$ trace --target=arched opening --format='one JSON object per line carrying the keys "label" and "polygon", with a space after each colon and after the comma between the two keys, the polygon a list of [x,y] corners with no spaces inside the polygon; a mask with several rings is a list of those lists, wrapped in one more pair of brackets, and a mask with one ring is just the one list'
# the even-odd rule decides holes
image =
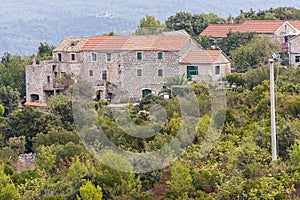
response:
{"label": "arched opening", "polygon": [[142,92],[142,97],[146,97],[145,96],[152,93],[152,90],[150,89],[143,89]]}
{"label": "arched opening", "polygon": [[37,94],[31,94],[30,97],[30,101],[33,102],[38,102],[39,100],[39,95]]}
{"label": "arched opening", "polygon": [[103,91],[102,90],[98,90],[96,91],[95,100],[97,101],[101,100],[101,98],[103,94],[102,95]]}

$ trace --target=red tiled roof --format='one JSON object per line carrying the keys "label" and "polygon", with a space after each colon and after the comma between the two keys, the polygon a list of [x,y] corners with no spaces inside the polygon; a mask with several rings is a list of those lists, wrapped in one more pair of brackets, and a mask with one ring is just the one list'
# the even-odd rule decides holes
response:
{"label": "red tiled roof", "polygon": [[[241,33],[249,32],[253,32],[267,34],[271,34],[276,32],[285,22],[286,21],[280,20],[246,20],[241,24],[235,24],[237,25],[231,24],[211,24],[199,35],[202,36],[210,36],[218,38],[222,37],[226,37],[227,33],[231,30],[233,32],[243,32]],[[295,21],[291,23],[295,23],[295,28],[299,27],[300,29],[300,23],[299,23]]]}
{"label": "red tiled roof", "polygon": [[82,48],[82,50],[112,50],[121,49],[128,38],[128,36],[91,36],[93,37],[89,37],[88,40]]}
{"label": "red tiled roof", "polygon": [[190,36],[174,36],[152,35],[143,35],[139,36],[96,36],[90,37],[86,43],[81,50],[169,50],[169,51],[182,49],[186,44],[190,38]]}
{"label": "red tiled roof", "polygon": [[204,63],[205,64],[214,63],[217,58],[223,52],[220,50],[192,50],[187,54],[185,58],[184,57],[180,63],[185,64],[200,64]]}
{"label": "red tiled roof", "polygon": [[200,36],[211,36],[221,38],[227,37],[227,34],[230,30],[234,32],[238,26],[239,25],[231,24],[211,24],[202,32],[201,32]]}
{"label": "red tiled roof", "polygon": [[300,21],[292,20],[294,21],[288,21],[293,27],[299,30],[300,30]]}
{"label": "red tiled roof", "polygon": [[27,102],[23,105],[25,106],[28,107],[26,106],[39,107],[47,107],[47,104],[46,103],[32,102]]}
{"label": "red tiled roof", "polygon": [[285,22],[286,21],[280,20],[246,20],[241,24],[237,30],[237,31],[242,32],[248,32],[265,33],[273,33],[277,31]]}

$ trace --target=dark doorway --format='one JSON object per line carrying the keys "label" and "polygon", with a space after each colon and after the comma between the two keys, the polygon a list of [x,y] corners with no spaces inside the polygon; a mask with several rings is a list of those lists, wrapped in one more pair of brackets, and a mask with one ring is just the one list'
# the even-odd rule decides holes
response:
{"label": "dark doorway", "polygon": [[145,96],[152,93],[152,90],[148,89],[143,89],[142,92],[142,97],[146,97]]}
{"label": "dark doorway", "polygon": [[31,94],[30,96],[31,100],[29,101],[34,102],[38,102],[39,100],[39,95],[37,94]]}

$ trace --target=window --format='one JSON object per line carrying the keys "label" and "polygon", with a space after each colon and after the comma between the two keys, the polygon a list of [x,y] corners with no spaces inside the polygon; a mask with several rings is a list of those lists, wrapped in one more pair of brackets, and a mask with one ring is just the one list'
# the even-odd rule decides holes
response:
{"label": "window", "polygon": [[142,76],[142,69],[137,69],[137,76]]}
{"label": "window", "polygon": [[54,77],[57,78],[58,74],[58,72],[54,72]]}
{"label": "window", "polygon": [[137,59],[140,60],[142,59],[142,52],[137,52]]}
{"label": "window", "polygon": [[220,74],[220,66],[215,66],[215,74]]}
{"label": "window", "polygon": [[52,71],[55,71],[56,69],[56,65],[52,65]]}
{"label": "window", "polygon": [[71,56],[71,61],[75,61],[75,54],[72,53]]}
{"label": "window", "polygon": [[89,70],[89,76],[93,76],[93,70]]}
{"label": "window", "polygon": [[47,76],[47,82],[50,83],[50,76]]}
{"label": "window", "polygon": [[163,70],[162,69],[158,69],[158,76],[161,76],[159,77],[163,76]]}
{"label": "window", "polygon": [[102,80],[107,80],[107,73],[108,72],[104,71],[102,73]]}
{"label": "window", "polygon": [[300,56],[295,56],[295,62],[300,62]]}
{"label": "window", "polygon": [[187,66],[187,77],[189,80],[192,76],[197,75],[198,75],[198,66]]}
{"label": "window", "polygon": [[163,53],[162,52],[158,52],[158,59],[163,59]]}
{"label": "window", "polygon": [[97,61],[97,54],[96,53],[92,53],[91,56],[91,58],[93,62]]}
{"label": "window", "polygon": [[121,69],[121,65],[118,65],[118,74],[121,74],[122,70]]}
{"label": "window", "polygon": [[112,60],[112,54],[111,53],[107,53],[106,57],[107,55],[106,59],[107,57],[107,62],[111,62]]}
{"label": "window", "polygon": [[62,61],[62,54],[60,53],[58,53],[58,61]]}

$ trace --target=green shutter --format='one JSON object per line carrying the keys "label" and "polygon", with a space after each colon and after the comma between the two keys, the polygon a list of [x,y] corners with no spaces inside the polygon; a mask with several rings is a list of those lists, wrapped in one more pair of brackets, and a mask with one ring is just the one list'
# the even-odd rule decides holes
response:
{"label": "green shutter", "polygon": [[158,52],[158,59],[162,59],[163,57],[163,53],[162,52]]}
{"label": "green shutter", "polygon": [[189,79],[193,76],[198,75],[198,66],[187,66],[187,78]]}
{"label": "green shutter", "polygon": [[137,76],[142,76],[142,69],[137,69]]}
{"label": "green shutter", "polygon": [[158,69],[158,76],[163,76],[163,70],[162,69]]}
{"label": "green shutter", "polygon": [[142,54],[143,53],[139,52],[137,54],[137,59],[140,60],[142,59]]}

